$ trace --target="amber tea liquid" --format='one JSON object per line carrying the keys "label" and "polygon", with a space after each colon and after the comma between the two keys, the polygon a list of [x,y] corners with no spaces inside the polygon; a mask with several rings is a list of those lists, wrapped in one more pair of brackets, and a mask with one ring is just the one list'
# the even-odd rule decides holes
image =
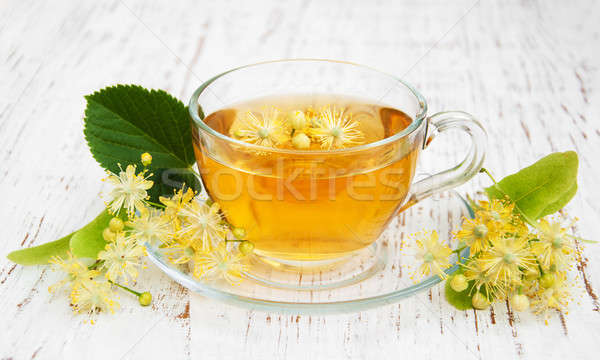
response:
{"label": "amber tea liquid", "polygon": [[[318,120],[320,110],[335,108],[351,118],[360,134],[359,144],[346,147],[341,151],[337,148],[326,149],[322,143],[315,141],[301,151],[296,149],[291,141],[282,141],[270,151],[260,151],[224,141],[200,141],[198,133],[194,133],[195,152],[205,188],[210,196],[219,203],[226,217],[233,225],[246,228],[248,240],[254,242],[256,254],[277,259],[302,261],[332,259],[366,247],[376,240],[404,201],[415,170],[418,148],[399,141],[364,151],[353,151],[352,147],[372,143],[398,133],[411,124],[412,119],[400,110],[376,105],[360,99],[336,96],[295,95],[290,96],[266,97],[246,102],[209,114],[204,120],[209,127],[225,135],[235,138],[241,128],[247,125],[241,118],[250,114],[261,116],[283,116],[298,110]],[[279,115],[264,115],[274,111]],[[278,125],[285,124],[284,118]]]}

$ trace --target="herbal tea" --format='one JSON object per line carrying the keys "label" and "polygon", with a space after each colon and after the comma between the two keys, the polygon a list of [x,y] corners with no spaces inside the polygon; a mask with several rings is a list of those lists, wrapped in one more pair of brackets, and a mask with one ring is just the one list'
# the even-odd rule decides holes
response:
{"label": "herbal tea", "polygon": [[376,105],[355,98],[331,96],[295,96],[267,97],[243,103],[209,114],[203,121],[214,130],[239,141],[235,143],[201,138],[194,134],[195,152],[205,187],[209,195],[220,204],[225,215],[232,224],[244,227],[258,254],[279,259],[298,260],[320,260],[338,257],[369,245],[377,239],[406,197],[414,173],[419,147],[411,146],[407,140],[378,144],[367,150],[353,151],[354,147],[370,144],[400,132],[412,123],[412,119],[400,110]]}

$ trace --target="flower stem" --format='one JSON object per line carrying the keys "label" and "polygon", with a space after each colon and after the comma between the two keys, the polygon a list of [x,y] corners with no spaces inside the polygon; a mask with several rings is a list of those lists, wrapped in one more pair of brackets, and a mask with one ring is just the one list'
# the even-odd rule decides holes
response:
{"label": "flower stem", "polygon": [[482,173],[483,173],[487,174],[490,179],[491,179],[494,184],[497,184],[497,182],[491,174],[486,168],[481,168],[479,172]]}
{"label": "flower stem", "polygon": [[110,280],[108,280],[108,282],[119,287],[124,290],[131,293],[132,294],[136,295],[137,297],[141,296],[141,293],[135,291],[127,287],[120,284],[114,282]]}
{"label": "flower stem", "polygon": [[166,206],[162,204],[158,203],[154,203],[154,202],[147,201],[148,204],[158,207],[162,208],[166,208]]}
{"label": "flower stem", "polygon": [[453,253],[459,254],[466,248],[467,248],[466,244],[465,246],[463,246],[455,250],[453,250]]}
{"label": "flower stem", "polygon": [[97,261],[93,263],[93,264],[88,267],[89,270],[93,270],[97,269],[100,265],[102,265],[104,261],[102,260],[95,260]]}

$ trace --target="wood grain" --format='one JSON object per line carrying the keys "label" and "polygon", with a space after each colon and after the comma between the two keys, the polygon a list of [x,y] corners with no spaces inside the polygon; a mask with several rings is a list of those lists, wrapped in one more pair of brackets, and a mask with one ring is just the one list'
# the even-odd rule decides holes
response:
{"label": "wood grain", "polygon": [[[580,156],[579,192],[566,211],[581,218],[574,231],[585,238],[599,239],[600,193],[596,184],[600,174],[597,157],[600,152],[599,59],[600,3],[592,0],[572,1],[374,1],[370,2],[252,1],[59,1],[7,0],[0,3],[0,175],[0,215],[4,229],[0,253],[53,240],[91,220],[101,210],[102,172],[90,155],[82,135],[83,95],[110,84],[131,83],[168,90],[186,101],[202,80],[232,67],[263,60],[294,57],[334,58],[366,64],[402,77],[422,91],[434,111],[461,109],[477,115],[489,133],[489,151],[485,166],[500,178],[552,151],[577,150]],[[456,311],[444,301],[441,286],[394,305],[359,313],[327,316],[304,316],[257,312],[227,306],[189,293],[150,265],[138,285],[153,292],[156,300],[150,309],[137,306],[134,299],[122,295],[118,316],[103,316],[93,327],[72,314],[65,296],[49,295],[46,288],[60,276],[40,267],[19,267],[0,256],[0,359],[127,359],[167,357],[177,359],[330,359],[413,358],[554,359],[595,357],[600,327],[600,250],[598,245],[587,245],[577,266],[574,291],[580,304],[573,304],[569,314],[556,314],[548,327],[529,313],[514,313],[508,304],[500,303],[485,311]],[[460,136],[441,138],[424,154],[422,172],[433,172],[460,158]],[[466,193],[488,183],[482,177],[459,189]]]}

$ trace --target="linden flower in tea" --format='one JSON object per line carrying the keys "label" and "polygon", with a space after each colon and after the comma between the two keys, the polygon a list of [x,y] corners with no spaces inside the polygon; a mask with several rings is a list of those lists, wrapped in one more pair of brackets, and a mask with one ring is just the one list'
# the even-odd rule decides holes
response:
{"label": "linden flower in tea", "polygon": [[258,114],[250,111],[246,112],[239,118],[240,124],[238,128],[233,131],[234,136],[246,142],[262,146],[270,147],[274,147],[282,144],[289,139],[289,132],[285,123],[282,118],[280,111],[275,108],[271,108]]}
{"label": "linden flower in tea", "polygon": [[360,125],[345,108],[339,109],[335,106],[323,106],[320,111],[316,112],[311,108],[290,111],[284,116],[277,108],[272,107],[267,111],[256,112],[250,111],[242,112],[236,119],[230,129],[230,135],[243,141],[254,144],[270,147],[284,148],[290,147],[301,150],[316,148],[330,150],[344,148],[362,144],[364,139],[364,134],[358,129]]}
{"label": "linden flower in tea", "polygon": [[320,143],[322,148],[327,150],[338,149],[361,144],[363,136],[362,132],[356,129],[360,124],[352,119],[352,115],[346,113],[342,110],[338,111],[335,107],[325,107],[320,113],[317,120],[317,126],[309,130],[310,134]]}

